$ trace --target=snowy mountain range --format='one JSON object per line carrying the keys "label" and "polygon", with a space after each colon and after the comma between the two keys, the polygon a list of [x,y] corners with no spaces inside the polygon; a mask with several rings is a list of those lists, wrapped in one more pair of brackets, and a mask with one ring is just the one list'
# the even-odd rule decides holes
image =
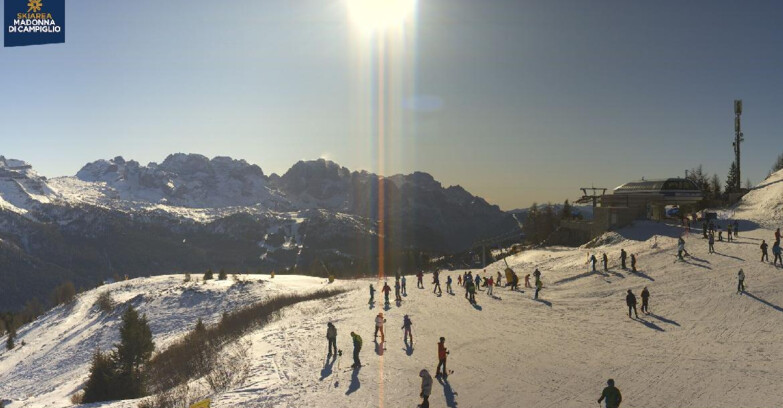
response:
{"label": "snowy mountain range", "polygon": [[[346,274],[372,273],[380,233],[385,237],[386,250],[391,261],[414,252],[447,252],[468,249],[475,240],[519,229],[511,216],[459,186],[444,187],[426,172],[384,177],[363,171],[351,171],[328,160],[300,161],[282,175],[266,175],[258,165],[230,158],[177,153],[158,163],[143,164],[120,157],[88,163],[73,176],[48,179],[36,173],[29,163],[0,156],[0,268],[2,297],[0,308],[14,308],[33,296],[41,298],[65,278],[87,287],[114,274],[134,276],[200,270],[209,267],[238,271],[292,268],[305,273],[321,272],[321,260]],[[378,225],[381,206],[387,227]],[[379,206],[379,191],[385,199]]]}

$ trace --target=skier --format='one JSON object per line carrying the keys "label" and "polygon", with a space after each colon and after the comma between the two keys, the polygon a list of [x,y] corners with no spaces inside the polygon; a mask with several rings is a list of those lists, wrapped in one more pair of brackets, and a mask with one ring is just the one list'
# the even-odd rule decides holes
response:
{"label": "skier", "polygon": [[441,286],[439,280],[439,274],[437,270],[433,273],[433,285],[434,283],[433,293],[439,292],[438,293],[438,295],[442,295],[442,291]]}
{"label": "skier", "polygon": [[608,271],[608,258],[605,252],[602,256],[602,260],[604,271]]}
{"label": "skier", "polygon": [[779,261],[781,262],[781,266],[783,266],[783,258],[781,258],[781,250],[780,241],[776,241],[773,245],[772,249],[773,255],[773,265],[777,266],[777,262]]}
{"label": "skier", "polygon": [[475,298],[476,287],[475,283],[471,280],[472,281],[468,281],[466,285],[469,296],[469,301],[474,304],[476,303]]}
{"label": "skier", "polygon": [[501,286],[501,278],[502,276],[500,271],[498,271],[497,274],[497,278],[494,285]]}
{"label": "skier", "polygon": [[648,299],[649,301],[650,294],[646,286],[641,293],[642,303],[641,309],[644,314],[649,314],[648,303]]}
{"label": "skier", "polygon": [[485,282],[487,283],[488,291],[487,289],[487,294],[491,296],[493,295],[493,286],[494,284],[493,279],[491,276],[487,279],[485,279]]}
{"label": "skier", "polygon": [[[413,343],[412,332],[412,323],[408,315],[405,315],[404,317],[402,329],[404,329],[404,340],[407,344],[411,344]],[[408,343],[408,336],[410,339],[410,343]]]}
{"label": "skier", "polygon": [[429,408],[429,404],[428,399],[431,393],[432,385],[432,378],[426,369],[421,369],[419,376],[422,378],[421,391],[420,395],[423,399],[422,404],[418,406],[421,408]]}
{"label": "skier", "polygon": [[626,266],[626,261],[627,255],[626,251],[622,248],[621,249],[620,257],[621,259],[621,266],[623,270],[627,269]]}
{"label": "skier", "polygon": [[622,398],[620,391],[615,386],[614,379],[608,379],[607,383],[607,387],[604,388],[600,397],[598,400],[599,405],[605,399],[605,408],[619,408]]}
{"label": "skier", "polygon": [[422,271],[419,271],[416,276],[417,276],[417,288],[424,288],[422,278],[423,280],[423,275]]}
{"label": "skier", "polygon": [[381,335],[381,343],[385,343],[385,335],[383,325],[386,321],[386,320],[383,315],[383,312],[379,312],[375,319],[375,334],[374,336],[377,343],[378,332],[380,331]]}
{"label": "skier", "polygon": [[[446,367],[447,355],[451,353],[446,349],[445,344],[445,337],[440,337],[440,341],[441,342],[437,343],[438,347],[438,356],[439,362],[436,369],[436,377],[442,376],[445,378],[449,375]],[[442,366],[442,371],[440,370]]]}
{"label": "skier", "polygon": [[683,252],[687,254],[687,251],[685,251],[685,242],[683,238],[679,236],[678,241],[678,259],[680,260],[684,260],[683,256]]}
{"label": "skier", "polygon": [[511,276],[512,279],[511,284],[511,289],[514,290],[518,290],[519,279],[517,274],[516,273],[512,271]]}
{"label": "skier", "polygon": [[476,290],[480,290],[480,286],[481,278],[478,273],[477,274],[474,279],[475,287]]}
{"label": "skier", "polygon": [[710,233],[709,236],[708,243],[709,249],[709,253],[713,253],[715,252],[714,248],[715,238],[714,233]]}
{"label": "skier", "polygon": [[530,274],[526,274],[525,279],[525,288],[532,288],[529,281],[530,279]]}
{"label": "skier", "polygon": [[708,237],[707,232],[707,223],[705,220],[702,225],[703,237],[706,239]]}
{"label": "skier", "polygon": [[719,224],[717,228],[718,234],[718,241],[723,241],[723,233],[722,229],[720,225]]}
{"label": "skier", "polygon": [[633,272],[637,272],[636,265],[636,258],[635,254],[631,254],[630,258],[631,260],[631,267]]}
{"label": "skier", "polygon": [[458,286],[462,286],[462,275],[460,274],[458,274]]}
{"label": "skier", "polygon": [[452,294],[453,294],[452,283],[452,279],[450,275],[447,277],[446,285],[447,283],[447,293]]}
{"label": "skier", "polygon": [[473,279],[470,271],[468,271],[464,279],[465,294],[465,298],[469,298],[469,284],[473,284]]}
{"label": "skier", "polygon": [[767,252],[768,244],[764,241],[766,240],[762,240],[762,242],[760,246],[761,252],[762,250],[762,255],[761,260],[762,262],[766,260],[768,263],[768,250]]}
{"label": "skier", "polygon": [[397,301],[401,301],[402,299],[400,293],[400,289],[401,287],[400,282],[401,281],[397,280],[395,282],[395,300]]}
{"label": "skier", "polygon": [[401,288],[402,294],[403,296],[407,296],[406,281],[406,277],[403,275],[401,278]]}
{"label": "skier", "polygon": [[543,286],[543,284],[540,278],[537,277],[536,280],[535,284],[536,290],[535,289],[534,299],[538,299],[538,295]]}
{"label": "skier", "polygon": [[359,353],[361,349],[362,345],[362,339],[359,335],[354,332],[350,332],[353,342],[353,354],[354,364],[350,367],[357,368],[361,366],[361,363],[359,357]]}
{"label": "skier", "polygon": [[733,227],[730,221],[727,227],[727,241],[732,243],[733,233],[732,229]]}
{"label": "skier", "polygon": [[533,273],[533,275],[536,281],[540,279],[541,273],[538,268],[536,268]]}
{"label": "skier", "polygon": [[592,265],[592,272],[597,272],[596,270],[596,266],[597,260],[594,254],[590,256],[589,261]]}
{"label": "skier", "polygon": [[335,326],[330,322],[328,322],[327,326],[327,334],[326,336],[328,340],[328,352],[327,359],[333,355],[331,350],[334,350],[334,355],[336,359],[337,354],[337,350],[336,341],[337,331]]}
{"label": "skier", "polygon": [[743,269],[740,269],[738,273],[738,280],[737,293],[740,294],[744,293],[745,289],[744,283],[745,277],[745,275]]}
{"label": "skier", "polygon": [[368,303],[369,304],[373,304],[374,302],[374,294],[376,290],[374,288],[372,284],[371,283],[369,288],[370,294],[370,299]]}
{"label": "skier", "polygon": [[384,292],[385,305],[389,305],[389,295],[391,291],[391,289],[387,282],[385,282],[383,287],[382,290],[383,294]]}
{"label": "skier", "polygon": [[629,312],[629,318],[631,318],[631,311],[633,311],[637,319],[638,317],[636,306],[637,303],[635,295],[632,293],[631,289],[628,289],[626,298],[626,302],[629,309],[628,314]]}

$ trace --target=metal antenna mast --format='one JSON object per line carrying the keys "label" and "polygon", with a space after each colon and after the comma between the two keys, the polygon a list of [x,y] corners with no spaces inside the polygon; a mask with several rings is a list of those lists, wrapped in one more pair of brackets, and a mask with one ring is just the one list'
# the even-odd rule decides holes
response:
{"label": "metal antenna mast", "polygon": [[741,122],[740,118],[742,113],[742,100],[734,100],[735,122],[735,140],[733,144],[735,155],[735,161],[737,170],[736,191],[739,192],[741,188],[740,161],[740,143],[744,141],[743,134],[741,130]]}

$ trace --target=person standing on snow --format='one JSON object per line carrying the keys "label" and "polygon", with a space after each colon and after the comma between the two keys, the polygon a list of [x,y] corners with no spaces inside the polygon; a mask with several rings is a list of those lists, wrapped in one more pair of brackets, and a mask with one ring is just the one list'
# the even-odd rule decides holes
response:
{"label": "person standing on snow", "polygon": [[419,405],[420,408],[429,408],[429,404],[428,399],[431,393],[432,385],[432,378],[426,369],[421,369],[419,376],[422,378],[421,391],[420,395],[423,399],[422,404]]}
{"label": "person standing on snow", "polygon": [[433,285],[434,283],[433,293],[436,293],[437,290],[438,295],[442,295],[442,291],[441,286],[439,280],[439,274],[437,270],[433,273]]}
{"label": "person standing on snow", "polygon": [[406,277],[403,275],[401,278],[401,290],[403,295],[406,296],[407,296],[406,282]]}
{"label": "person standing on snow", "polygon": [[647,287],[644,287],[643,291],[641,292],[642,304],[641,309],[644,314],[649,314],[648,303],[650,295],[649,291],[648,291]]}
{"label": "person standing on snow", "polygon": [[733,227],[730,221],[727,227],[727,241],[732,243],[733,233],[732,229]]}
{"label": "person standing on snow", "polygon": [[354,364],[350,367],[357,368],[361,366],[361,363],[359,357],[359,353],[361,349],[362,345],[362,339],[359,335],[354,332],[350,332],[353,342],[353,354]]}
{"label": "person standing on snow", "polygon": [[469,298],[469,283],[473,283],[473,279],[470,271],[468,271],[464,279],[465,294],[465,298]]}
{"label": "person standing on snow", "polygon": [[492,276],[489,277],[489,278],[485,280],[487,283],[488,291],[487,289],[487,294],[491,296],[493,295],[493,286],[494,284]]}
{"label": "person standing on snow", "polygon": [[475,286],[476,290],[480,290],[480,286],[481,278],[478,273],[477,273],[474,279]]}
{"label": "person standing on snow", "polygon": [[781,250],[780,241],[776,241],[773,245],[772,249],[773,255],[773,265],[777,266],[777,262],[779,261],[781,262],[781,266],[783,266],[783,258],[781,258]]}
{"label": "person standing on snow", "polygon": [[397,280],[395,282],[395,300],[397,301],[401,301],[402,299],[400,293],[400,289],[401,287],[400,282],[401,281]]}
{"label": "person standing on snow", "polygon": [[636,258],[635,254],[631,254],[630,258],[631,260],[631,267],[633,272],[637,272],[636,265]]}
{"label": "person standing on snow", "polygon": [[604,388],[600,397],[598,400],[599,405],[605,399],[605,408],[619,408],[622,401],[622,397],[619,389],[615,387],[614,379],[609,379],[607,382],[607,387]]}
{"label": "person standing on snow", "polygon": [[458,286],[462,286],[462,275],[460,274],[458,274]]}
{"label": "person standing on snow", "polygon": [[708,237],[707,232],[707,223],[705,220],[702,225],[703,237],[706,239]]}
{"label": "person standing on snow", "polygon": [[596,270],[596,266],[597,260],[594,254],[592,254],[589,259],[590,264],[591,262],[592,268],[592,272],[597,272]]}
{"label": "person standing on snow", "polygon": [[500,271],[498,271],[497,274],[497,278],[494,285],[501,286],[501,278],[502,276]]}
{"label": "person standing on snow", "polygon": [[[438,347],[438,356],[439,362],[436,369],[436,377],[442,376],[445,378],[449,375],[446,367],[447,357],[449,353],[445,346],[445,337],[440,337],[440,341],[441,342],[437,343]],[[440,370],[442,366],[442,371]]]}
{"label": "person standing on snow", "polygon": [[410,339],[410,343],[408,344],[413,344],[412,331],[412,323],[408,315],[404,316],[403,324],[401,328],[404,329],[404,340],[407,344],[408,340],[408,336]]}
{"label": "person standing on snow", "polygon": [[631,311],[635,314],[636,318],[638,318],[637,307],[636,309],[637,301],[635,296],[632,292],[631,289],[628,289],[626,298],[626,302],[628,307],[628,310],[629,318],[631,318]]}
{"label": "person standing on snow", "polygon": [[389,303],[389,295],[391,291],[391,289],[387,282],[385,282],[383,288],[382,287],[382,291],[384,294],[385,304],[388,305]]}
{"label": "person standing on snow", "polygon": [[416,276],[417,276],[417,288],[421,288],[422,289],[424,288],[423,283],[423,275],[422,271],[419,271]]}
{"label": "person standing on snow", "polygon": [[709,235],[708,241],[709,253],[715,253],[714,247],[715,239],[714,233],[711,232]]}
{"label": "person standing on snow", "polygon": [[603,252],[602,259],[603,267],[604,271],[608,272],[608,257],[605,252],[604,254]]}
{"label": "person standing on snow", "polygon": [[745,279],[745,275],[743,269],[740,269],[738,273],[738,280],[737,293],[740,294],[744,293],[745,289],[744,281]]}
{"label": "person standing on snow", "polygon": [[327,334],[326,336],[328,340],[328,352],[327,359],[333,355],[332,350],[334,350],[334,355],[337,356],[337,350],[336,341],[337,331],[335,326],[330,322],[328,322],[327,326]]}
{"label": "person standing on snow", "polygon": [[526,274],[525,277],[525,288],[532,288],[529,281],[530,281],[530,274]]}
{"label": "person standing on snow", "polygon": [[381,334],[381,343],[385,342],[385,337],[384,328],[383,326],[386,321],[382,312],[381,312],[376,316],[375,321],[375,333],[374,335],[376,342],[377,340],[379,330]]}
{"label": "person standing on snow", "polygon": [[543,286],[543,284],[540,278],[537,277],[536,280],[535,285],[536,291],[535,289],[534,299],[538,299],[538,295]]}
{"label": "person standing on snow", "polygon": [[452,294],[453,294],[452,283],[452,279],[450,275],[447,277],[446,285],[447,283],[447,293]]}
{"label": "person standing on snow", "polygon": [[374,288],[372,284],[371,283],[369,288],[370,294],[370,299],[368,303],[369,304],[373,304],[374,302],[374,294],[376,290]]}
{"label": "person standing on snow", "polygon": [[626,251],[622,248],[621,249],[620,257],[621,259],[621,266],[623,270],[626,270],[626,261],[627,255]]}
{"label": "person standing on snow", "polygon": [[762,262],[766,260],[768,263],[768,253],[767,248],[768,250],[768,245],[765,240],[762,240],[762,242],[760,246],[760,248],[762,252],[761,260]]}
{"label": "person standing on snow", "polygon": [[680,260],[684,260],[683,255],[683,254],[685,251],[685,243],[683,238],[681,237],[679,237],[678,242],[678,259]]}
{"label": "person standing on snow", "polygon": [[476,304],[475,303],[475,297],[476,287],[475,283],[471,280],[469,280],[466,285],[469,297],[468,296],[470,303]]}

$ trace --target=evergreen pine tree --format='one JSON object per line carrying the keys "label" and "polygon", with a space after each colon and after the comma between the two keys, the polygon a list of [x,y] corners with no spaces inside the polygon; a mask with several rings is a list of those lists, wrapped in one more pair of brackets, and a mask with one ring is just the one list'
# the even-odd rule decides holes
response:
{"label": "evergreen pine tree", "polygon": [[83,403],[106,401],[114,399],[117,393],[115,380],[116,376],[114,363],[109,353],[102,353],[98,349],[93,355],[90,371],[90,374],[84,389]]}
{"label": "evergreen pine tree", "polygon": [[219,273],[218,280],[225,280],[227,279],[227,275],[225,271],[222,268]]}
{"label": "evergreen pine tree", "polygon": [[569,220],[573,217],[572,213],[573,209],[571,205],[568,200],[569,199],[566,199],[561,210],[561,214],[560,218],[563,220]]}
{"label": "evergreen pine tree", "polygon": [[207,269],[209,270],[204,274],[204,281],[213,279],[213,273],[211,269]]}
{"label": "evergreen pine tree", "polygon": [[528,240],[533,242],[537,242],[537,236],[536,232],[537,226],[538,210],[537,203],[533,203],[529,209],[525,219],[523,222],[523,230]]}
{"label": "evergreen pine tree", "polygon": [[721,193],[722,186],[721,188],[721,183],[717,174],[714,174],[711,179],[710,182],[710,189],[711,197],[709,197],[713,200],[717,200],[720,199],[722,192]]}
{"label": "evergreen pine tree", "polygon": [[777,158],[775,163],[772,168],[771,173],[773,173],[783,169],[783,153],[777,157]]}
{"label": "evergreen pine tree", "polygon": [[6,342],[6,346],[7,350],[12,350],[15,346],[14,339],[16,335],[15,328],[11,327],[8,332],[7,340]]}
{"label": "evergreen pine tree", "polygon": [[727,176],[725,191],[728,193],[736,192],[736,187],[738,183],[738,170],[736,164],[736,162],[732,162],[729,172]]}
{"label": "evergreen pine tree", "polygon": [[117,370],[118,380],[122,386],[120,399],[132,399],[141,397],[146,395],[146,377],[143,369],[151,357],[154,347],[150,328],[147,323],[146,316],[139,316],[138,312],[130,305],[122,317],[122,326],[120,330],[120,344],[116,345],[116,351],[112,354]]}

